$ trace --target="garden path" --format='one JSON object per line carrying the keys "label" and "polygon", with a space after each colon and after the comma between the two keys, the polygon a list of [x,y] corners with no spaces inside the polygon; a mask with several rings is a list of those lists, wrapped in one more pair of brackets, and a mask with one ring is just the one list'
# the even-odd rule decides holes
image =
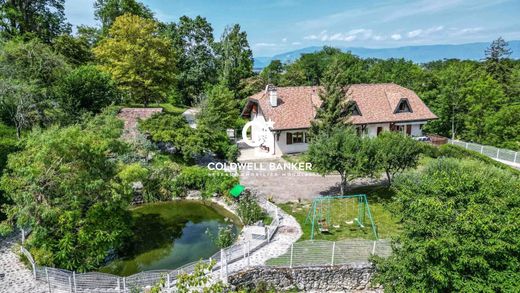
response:
{"label": "garden path", "polygon": [[34,279],[30,270],[21,262],[19,257],[15,250],[19,246],[15,244],[20,240],[20,233],[13,233],[5,238],[0,238],[0,292],[19,293],[25,293],[29,292],[33,293],[48,292],[48,288],[45,284]]}

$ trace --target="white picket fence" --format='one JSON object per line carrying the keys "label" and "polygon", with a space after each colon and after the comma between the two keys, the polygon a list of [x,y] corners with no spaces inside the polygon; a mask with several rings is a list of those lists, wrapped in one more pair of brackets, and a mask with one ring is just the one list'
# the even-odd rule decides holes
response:
{"label": "white picket fence", "polygon": [[[163,291],[170,292],[175,291],[177,276],[180,274],[193,272],[197,263],[202,262],[208,263],[215,261],[216,263],[212,270],[212,274],[216,274],[224,281],[226,282],[228,274],[232,272],[230,264],[237,262],[241,260],[246,260],[243,265],[233,266],[233,271],[239,270],[249,265],[249,259],[251,254],[269,243],[274,236],[280,224],[279,211],[277,206],[263,199],[262,204],[266,209],[266,211],[273,220],[271,224],[266,226],[266,236],[262,238],[256,237],[245,242],[234,244],[216,253],[208,259],[194,262],[184,265],[174,270],[157,270],[141,272],[127,277],[123,277],[99,272],[77,273],[72,271],[37,265],[29,251],[21,245],[21,253],[26,257],[32,268],[34,279],[45,282],[48,287],[48,292],[68,292],[72,293],[81,292],[116,292],[120,293],[143,292],[148,288],[156,285],[163,280],[165,283]],[[22,244],[23,244],[26,233],[22,230]]]}
{"label": "white picket fence", "polygon": [[455,145],[463,147],[466,149],[475,151],[492,158],[495,159],[504,161],[516,164],[520,164],[520,155],[518,152],[506,149],[498,148],[496,147],[483,145],[475,143],[466,142],[457,140],[453,140],[449,139],[449,143]]}

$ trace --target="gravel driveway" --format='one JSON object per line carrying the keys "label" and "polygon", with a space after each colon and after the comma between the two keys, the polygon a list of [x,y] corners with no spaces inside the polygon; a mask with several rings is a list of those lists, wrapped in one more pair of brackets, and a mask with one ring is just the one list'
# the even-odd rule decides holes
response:
{"label": "gravel driveway", "polygon": [[[316,173],[301,171],[269,170],[270,163],[279,164],[290,164],[281,158],[273,159],[258,161],[259,160],[252,161],[258,166],[260,163],[266,170],[240,171],[240,178],[241,184],[267,197],[272,196],[274,201],[279,203],[300,200],[310,200],[319,195],[335,194],[339,193],[339,189],[340,175],[332,175],[322,176]],[[378,184],[379,180],[363,178],[354,181],[353,187]]]}

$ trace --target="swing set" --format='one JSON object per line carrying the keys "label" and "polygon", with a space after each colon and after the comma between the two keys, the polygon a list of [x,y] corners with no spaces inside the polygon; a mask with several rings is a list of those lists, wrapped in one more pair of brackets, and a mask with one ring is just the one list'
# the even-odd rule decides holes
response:
{"label": "swing set", "polygon": [[[357,217],[344,223],[348,225],[355,225],[362,229],[365,228],[365,216],[368,216],[373,234],[376,240],[378,240],[378,236],[374,222],[367,199],[366,194],[359,194],[357,195],[322,196],[314,198],[307,214],[305,224],[311,223],[311,240],[313,240],[316,227],[317,225],[317,230],[321,233],[329,233],[331,225],[331,216],[332,204],[334,200],[348,199],[352,199],[352,204],[353,214],[356,215],[355,204],[357,204]],[[346,215],[348,215],[348,201],[344,210]],[[332,224],[333,228],[339,228],[340,224]]]}

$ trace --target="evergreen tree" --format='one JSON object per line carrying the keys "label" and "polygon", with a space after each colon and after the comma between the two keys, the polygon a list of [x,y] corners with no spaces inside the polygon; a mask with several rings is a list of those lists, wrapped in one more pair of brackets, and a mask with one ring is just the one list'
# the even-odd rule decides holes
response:
{"label": "evergreen tree", "polygon": [[511,69],[508,63],[503,62],[510,57],[512,52],[509,48],[507,42],[501,37],[500,37],[491,43],[490,47],[485,50],[485,67],[487,72],[497,81],[503,84],[508,84],[509,78],[511,73]]}
{"label": "evergreen tree", "polygon": [[348,93],[348,89],[340,82],[341,72],[340,74],[341,63],[339,60],[335,60],[329,67],[323,79],[323,88],[320,92],[319,95],[322,102],[321,106],[317,110],[316,116],[311,125],[311,136],[314,136],[323,131],[328,132],[337,127],[342,127],[346,124],[346,120],[348,105],[346,95]]}
{"label": "evergreen tree", "polygon": [[199,125],[210,129],[219,130],[225,130],[230,128],[234,128],[238,117],[239,117],[239,113],[236,100],[231,91],[221,84],[214,86],[207,92],[207,98],[203,101],[200,115],[199,116]]}

